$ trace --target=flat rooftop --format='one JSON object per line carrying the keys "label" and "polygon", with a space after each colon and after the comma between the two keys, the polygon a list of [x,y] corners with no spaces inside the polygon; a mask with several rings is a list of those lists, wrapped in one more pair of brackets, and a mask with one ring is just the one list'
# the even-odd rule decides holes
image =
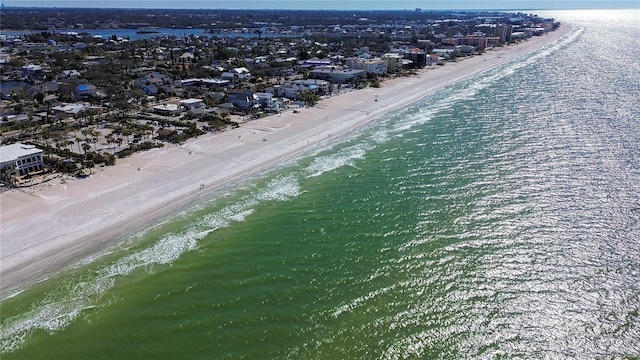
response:
{"label": "flat rooftop", "polygon": [[16,143],[10,145],[0,146],[0,163],[3,163],[15,161],[20,158],[23,157],[36,154],[44,152],[40,149],[39,149],[33,145],[28,145],[20,143]]}

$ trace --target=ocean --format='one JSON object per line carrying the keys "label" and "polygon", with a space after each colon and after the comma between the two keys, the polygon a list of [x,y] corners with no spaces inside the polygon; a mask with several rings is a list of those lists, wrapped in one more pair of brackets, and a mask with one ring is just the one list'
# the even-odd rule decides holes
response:
{"label": "ocean", "polygon": [[640,12],[636,10],[560,11],[539,13],[575,25],[571,33],[529,55],[428,95],[413,105],[385,115],[356,132],[218,194],[204,197],[199,205],[128,239],[110,252],[1,301],[0,346],[3,359],[347,359],[639,358],[640,354],[640,84]]}

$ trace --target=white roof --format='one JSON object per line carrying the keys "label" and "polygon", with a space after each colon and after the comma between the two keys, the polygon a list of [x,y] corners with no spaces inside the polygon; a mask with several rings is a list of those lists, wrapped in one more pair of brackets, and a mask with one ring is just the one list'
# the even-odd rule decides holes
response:
{"label": "white roof", "polygon": [[44,152],[42,150],[37,148],[33,145],[28,145],[20,143],[16,143],[10,145],[0,146],[0,163],[4,163],[11,162],[18,160],[19,158],[36,154]]}
{"label": "white roof", "polygon": [[206,84],[227,84],[231,81],[224,79],[202,79],[202,82]]}
{"label": "white roof", "polygon": [[161,104],[163,105],[158,105],[153,107],[153,109],[159,110],[162,111],[178,111],[179,109],[178,105],[176,104]]}
{"label": "white roof", "polygon": [[249,73],[249,70],[245,67],[240,67],[239,68],[235,68],[234,67],[233,72],[240,74],[247,73]]}
{"label": "white roof", "polygon": [[202,99],[190,98],[191,99],[187,99],[179,101],[180,104],[193,104],[203,102],[203,100]]}
{"label": "white roof", "polygon": [[69,103],[63,103],[63,104],[50,108],[53,109],[51,110],[64,112],[70,114],[78,113],[87,109],[91,108],[91,106],[87,104],[79,103],[67,104]]}
{"label": "white roof", "polygon": [[42,67],[39,65],[35,65],[31,63],[22,67],[23,70],[38,71],[42,70]]}

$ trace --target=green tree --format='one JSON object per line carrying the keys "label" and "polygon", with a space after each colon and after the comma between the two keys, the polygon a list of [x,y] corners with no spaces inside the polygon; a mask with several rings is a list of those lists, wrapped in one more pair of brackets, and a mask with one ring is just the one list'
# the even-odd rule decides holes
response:
{"label": "green tree", "polygon": [[86,156],[87,152],[91,149],[91,147],[88,143],[84,142],[82,142],[81,146],[84,153]]}
{"label": "green tree", "polygon": [[299,99],[303,101],[304,102],[306,106],[314,106],[319,100],[319,96],[314,92],[310,90],[305,90],[300,93]]}

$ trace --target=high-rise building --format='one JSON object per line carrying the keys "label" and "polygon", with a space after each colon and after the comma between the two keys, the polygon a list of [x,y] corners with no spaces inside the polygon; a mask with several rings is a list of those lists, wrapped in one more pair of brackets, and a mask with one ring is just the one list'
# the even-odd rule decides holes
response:
{"label": "high-rise building", "polygon": [[501,25],[497,25],[496,28],[496,36],[500,38],[500,42],[504,44],[510,40],[512,32],[512,25],[507,25],[503,24]]}

